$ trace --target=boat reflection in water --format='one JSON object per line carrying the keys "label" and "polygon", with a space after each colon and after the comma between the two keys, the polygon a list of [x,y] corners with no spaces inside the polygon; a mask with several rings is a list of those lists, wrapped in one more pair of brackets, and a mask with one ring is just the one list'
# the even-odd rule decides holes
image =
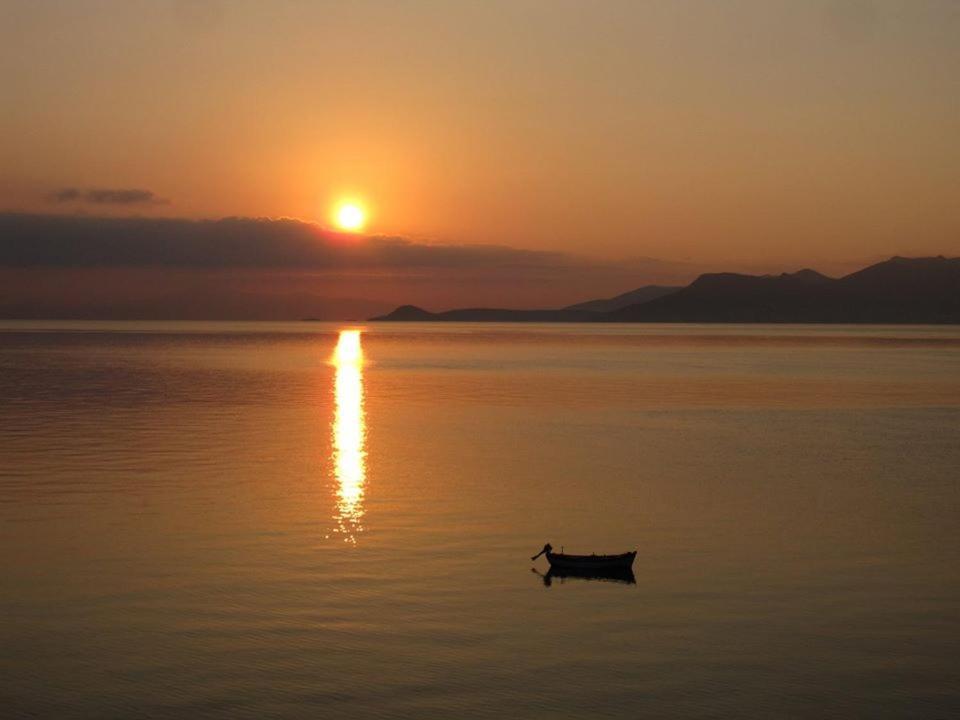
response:
{"label": "boat reflection in water", "polygon": [[357,329],[341,330],[332,361],[335,368],[335,412],[332,428],[333,450],[332,459],[336,482],[336,514],[337,532],[342,535],[347,543],[356,544],[358,534],[362,532],[364,489],[366,478],[366,453],[365,449],[366,427],[363,403],[363,354],[361,344],[361,331]]}
{"label": "boat reflection in water", "polygon": [[636,580],[631,568],[589,569],[561,569],[552,567],[545,575],[532,568],[532,572],[540,577],[546,587],[550,587],[555,579],[562,584],[568,579],[609,582],[635,586]]}

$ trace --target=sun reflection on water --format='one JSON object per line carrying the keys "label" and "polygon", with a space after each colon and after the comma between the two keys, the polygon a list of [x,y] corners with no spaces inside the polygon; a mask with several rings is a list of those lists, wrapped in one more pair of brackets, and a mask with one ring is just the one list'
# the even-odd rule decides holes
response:
{"label": "sun reflection on water", "polygon": [[361,331],[357,329],[341,330],[332,362],[335,367],[335,414],[332,427],[333,435],[333,464],[337,485],[336,519],[338,532],[344,536],[344,541],[353,544],[357,542],[356,536],[363,531],[362,520],[364,513],[363,501],[366,476],[366,453],[365,448],[366,426],[363,405],[363,356],[360,339]]}

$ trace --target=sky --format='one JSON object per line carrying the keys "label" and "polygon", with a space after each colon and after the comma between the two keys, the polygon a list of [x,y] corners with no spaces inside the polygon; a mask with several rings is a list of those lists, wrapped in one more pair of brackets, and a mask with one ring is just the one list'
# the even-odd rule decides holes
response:
{"label": "sky", "polygon": [[[217,2],[1,0],[0,5],[0,215],[1,314],[182,314],[206,297],[213,314],[266,317],[356,314],[410,301],[438,310],[460,305],[549,306],[611,295],[651,282],[684,283],[705,271],[779,272],[811,267],[836,275],[893,255],[960,255],[960,3],[952,1],[760,0],[393,2]],[[258,262],[220,247],[205,258],[170,258],[156,238],[174,231],[186,243],[198,227],[224,229],[223,218],[258,219],[259,242],[268,246],[299,221],[324,245],[352,242],[359,250],[337,263],[260,255]],[[332,209],[343,199],[358,199],[369,213],[363,234],[347,236],[330,231]],[[49,246],[72,251],[26,260],[22,250],[52,216],[65,216]],[[123,236],[142,251],[112,256],[91,245],[92,227]],[[135,218],[177,221],[134,226],[110,225],[109,219]],[[398,244],[418,252],[385,261]]]}

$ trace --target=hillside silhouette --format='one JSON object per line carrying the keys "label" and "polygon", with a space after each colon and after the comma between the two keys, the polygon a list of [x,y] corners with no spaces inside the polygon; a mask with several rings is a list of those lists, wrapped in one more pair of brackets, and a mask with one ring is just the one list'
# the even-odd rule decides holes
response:
{"label": "hillside silhouette", "polygon": [[671,286],[649,285],[609,298],[592,300],[571,305],[561,309],[568,311],[612,312],[629,306],[649,301],[672,293],[680,290],[682,286]]}
{"label": "hillside silhouette", "polygon": [[[554,310],[523,310],[472,308],[435,313],[410,305],[402,306],[387,315],[371,319],[389,321],[583,322],[886,323],[960,323],[960,258],[938,257],[917,258],[894,257],[837,279],[806,269],[791,273],[758,276],[732,273],[711,273],[702,275],[689,285],[678,289],[649,286],[606,300],[591,301]],[[612,308],[617,300],[632,296],[648,299]]]}

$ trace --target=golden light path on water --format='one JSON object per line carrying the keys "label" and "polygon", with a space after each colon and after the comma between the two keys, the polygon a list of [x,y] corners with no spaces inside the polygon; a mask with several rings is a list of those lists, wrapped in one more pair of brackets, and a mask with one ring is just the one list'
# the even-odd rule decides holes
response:
{"label": "golden light path on water", "polygon": [[337,486],[336,519],[339,533],[343,534],[345,542],[356,544],[356,535],[363,531],[362,520],[364,514],[363,501],[366,476],[366,455],[365,446],[366,428],[363,404],[363,356],[359,329],[341,330],[332,361],[335,367],[335,414],[333,422],[333,463]]}

